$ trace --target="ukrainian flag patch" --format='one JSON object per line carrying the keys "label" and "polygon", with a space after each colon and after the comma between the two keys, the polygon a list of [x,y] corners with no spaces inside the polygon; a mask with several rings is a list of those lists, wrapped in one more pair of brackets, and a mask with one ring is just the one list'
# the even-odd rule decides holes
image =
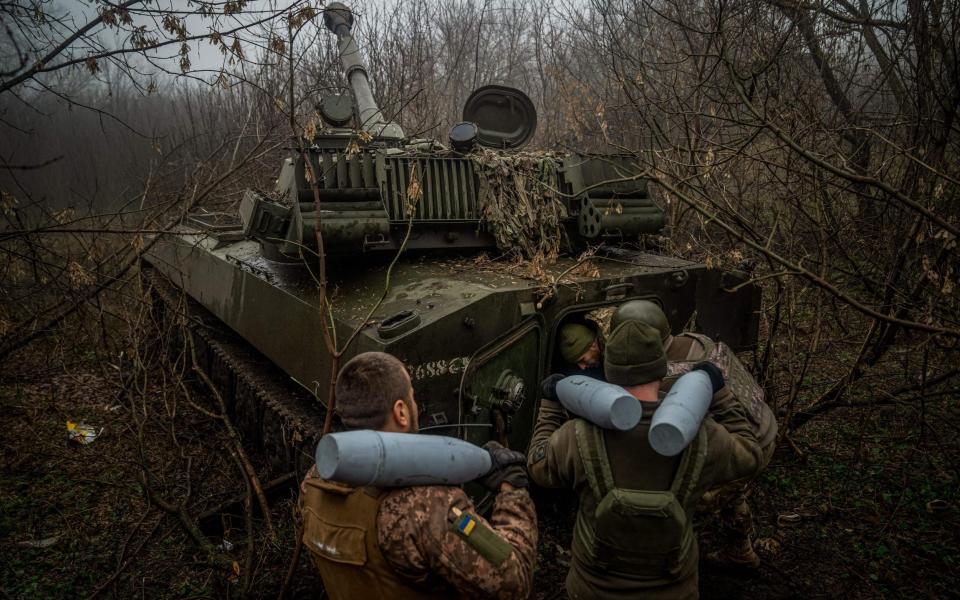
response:
{"label": "ukrainian flag patch", "polygon": [[512,546],[478,517],[465,513],[456,507],[452,507],[449,519],[453,530],[471,547],[475,550],[489,562],[495,566],[502,564],[511,554],[513,550]]}
{"label": "ukrainian flag patch", "polygon": [[476,521],[473,517],[468,514],[463,514],[461,520],[457,526],[461,533],[465,536],[469,536],[472,532],[476,526]]}

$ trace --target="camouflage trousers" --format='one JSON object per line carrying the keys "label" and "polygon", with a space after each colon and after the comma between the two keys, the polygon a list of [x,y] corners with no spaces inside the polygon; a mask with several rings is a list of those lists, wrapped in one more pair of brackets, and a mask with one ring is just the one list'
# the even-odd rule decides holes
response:
{"label": "camouflage trousers", "polygon": [[[715,523],[719,529],[720,540],[717,545],[719,550],[732,559],[742,559],[749,562],[750,557],[755,557],[752,542],[755,531],[751,509],[747,501],[754,478],[736,481],[708,491],[696,505],[696,520]],[[776,445],[774,441],[762,449],[762,471],[769,463]]]}

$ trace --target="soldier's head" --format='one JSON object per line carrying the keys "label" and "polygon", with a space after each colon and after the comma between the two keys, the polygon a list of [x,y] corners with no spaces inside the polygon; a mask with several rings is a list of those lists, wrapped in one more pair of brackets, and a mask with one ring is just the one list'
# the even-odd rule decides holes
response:
{"label": "soldier's head", "polygon": [[596,332],[588,327],[578,323],[569,323],[561,327],[558,343],[561,355],[565,362],[580,369],[586,369],[600,366],[602,355]]}
{"label": "soldier's head", "polygon": [[656,400],[660,382],[667,372],[667,362],[659,332],[651,326],[637,321],[627,321],[619,325],[613,332],[607,342],[604,360],[604,374],[608,382],[622,386],[640,400]]}
{"label": "soldier's head", "polygon": [[354,357],[343,366],[338,374],[335,387],[336,399],[336,410],[345,426],[350,429],[369,429],[398,432],[416,432],[418,428],[418,411],[411,380],[402,362],[388,354],[380,352],[365,352]]}
{"label": "soldier's head", "polygon": [[622,324],[629,321],[637,321],[649,325],[658,331],[664,348],[668,349],[673,340],[669,323],[664,312],[656,303],[646,300],[633,300],[625,303],[619,307],[612,317],[610,327],[612,331]]}

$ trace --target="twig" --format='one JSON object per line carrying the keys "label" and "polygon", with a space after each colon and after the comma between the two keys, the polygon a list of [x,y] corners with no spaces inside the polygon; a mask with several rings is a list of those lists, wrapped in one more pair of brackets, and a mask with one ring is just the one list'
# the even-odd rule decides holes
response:
{"label": "twig", "polygon": [[[255,547],[254,536],[253,513],[253,494],[252,487],[248,478],[244,477],[245,490],[243,502],[244,510],[244,521],[246,533],[246,549],[243,570],[243,588],[245,592],[250,592],[250,587]],[[230,454],[240,472],[244,472],[243,464],[235,452],[231,452]]]}
{"label": "twig", "polygon": [[[228,511],[232,507],[244,501],[246,496],[245,492],[241,492],[225,501],[199,514],[197,520],[201,522],[220,514]],[[267,482],[263,487],[264,492],[270,491],[287,483],[295,478],[296,473],[292,471]]]}
{"label": "twig", "polygon": [[[29,331],[0,348],[0,361],[57,326],[76,312],[88,301],[110,288],[113,283],[124,277],[159,240],[159,236],[148,241],[138,250],[111,276],[101,283],[87,291],[42,324],[38,324],[35,318],[19,324],[14,330],[7,334],[7,338],[13,338],[13,334]],[[233,176],[235,172],[248,164],[255,156],[266,141],[262,140],[249,152],[239,164],[227,170],[197,193],[185,205],[180,212],[181,219],[200,202],[220,187],[223,182]],[[172,229],[180,219],[173,223],[164,229]]]}
{"label": "twig", "polygon": [[183,528],[194,541],[207,555],[213,565],[226,570],[231,570],[232,564],[218,555],[215,547],[204,535],[200,530],[196,522],[182,503],[175,504],[160,496],[152,487],[147,480],[145,473],[141,471],[139,478],[141,486],[150,502],[167,513],[177,517]]}
{"label": "twig", "polygon": [[[154,534],[163,520],[161,517],[154,525],[150,531],[141,541],[125,560],[122,558],[130,539],[129,535],[121,551],[121,558],[123,561],[111,575],[99,585],[87,598],[87,600],[92,600],[105,590],[132,562]],[[138,524],[131,533],[131,536],[138,529],[140,525],[149,513],[145,513]]]}
{"label": "twig", "polygon": [[303,534],[302,527],[297,527],[297,538],[293,553],[278,596],[278,600],[283,600],[285,598],[299,562],[303,545]]}
{"label": "twig", "polygon": [[858,312],[882,322],[898,325],[905,328],[918,330],[936,334],[941,334],[955,338],[960,338],[960,329],[938,326],[916,321],[907,320],[880,312],[853,298],[838,288],[828,280],[806,269],[794,264],[787,259],[750,239],[714,214],[699,205],[664,178],[652,174],[649,176],[674,196],[714,223],[728,233],[753,249],[767,256],[798,276],[803,278],[850,306]]}
{"label": "twig", "polygon": [[221,412],[215,417],[222,422],[234,446],[235,451],[240,461],[247,478],[255,493],[266,523],[269,534],[272,539],[276,537],[268,504],[261,484],[254,468],[242,445],[242,439],[229,417],[226,405],[222,395],[197,362],[196,351],[192,336],[188,334],[186,340],[190,347],[192,370],[197,374],[214,396],[218,403]]}

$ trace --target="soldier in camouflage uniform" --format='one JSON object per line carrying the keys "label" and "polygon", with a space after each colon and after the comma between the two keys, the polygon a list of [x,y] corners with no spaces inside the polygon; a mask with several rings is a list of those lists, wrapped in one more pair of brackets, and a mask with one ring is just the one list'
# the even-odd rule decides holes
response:
{"label": "soldier in camouflage uniform", "polygon": [[532,481],[547,488],[573,488],[580,499],[574,530],[571,567],[565,583],[570,598],[626,599],[631,598],[698,598],[698,545],[691,521],[695,504],[708,489],[756,474],[763,458],[744,406],[734,398],[717,366],[704,362],[693,367],[708,373],[714,392],[710,413],[693,442],[676,457],[664,457],[653,450],[647,437],[652,417],[662,401],[660,384],[668,369],[658,331],[643,323],[627,322],[614,329],[605,349],[604,368],[608,381],[622,386],[643,405],[643,417],[637,426],[629,431],[604,430],[582,419],[569,419],[556,398],[556,382],[564,376],[554,375],[544,380],[540,408],[528,457],[528,467]]}
{"label": "soldier in camouflage uniform", "polygon": [[[657,304],[643,300],[625,302],[611,318],[611,329],[627,321],[636,321],[648,324],[658,330],[668,359],[668,371],[661,388],[667,392],[677,379],[701,361],[710,361],[721,369],[728,387],[736,398],[744,407],[762,451],[763,460],[762,468],[766,467],[774,453],[778,426],[773,412],[766,403],[764,391],[726,344],[715,341],[704,335],[688,332],[673,337],[666,316]],[[751,481],[741,481],[707,492],[698,508],[699,513],[717,515],[722,530],[721,539],[724,547],[707,555],[708,560],[732,566],[758,567],[760,560],[753,548],[751,539],[754,533],[753,519],[747,500]]]}
{"label": "soldier in camouflage uniform", "polygon": [[[330,598],[448,598],[452,597],[527,598],[531,588],[538,534],[534,505],[528,493],[524,456],[491,442],[487,447],[495,469],[479,481],[498,493],[489,522],[481,518],[461,487],[434,485],[384,489],[354,487],[321,479],[313,467],[302,483],[300,503],[305,544],[318,568]],[[402,432],[417,431],[418,413],[409,376],[400,360],[384,353],[370,352],[358,355],[343,367],[336,381],[337,411],[347,428]]]}

